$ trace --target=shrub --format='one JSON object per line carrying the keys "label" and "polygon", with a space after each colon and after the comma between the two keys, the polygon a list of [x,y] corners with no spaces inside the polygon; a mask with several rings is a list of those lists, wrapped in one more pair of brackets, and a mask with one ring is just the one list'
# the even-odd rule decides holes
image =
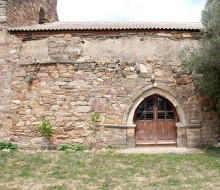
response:
{"label": "shrub", "polygon": [[7,149],[13,150],[17,150],[17,145],[15,144],[10,143],[12,142],[0,142],[0,150]]}
{"label": "shrub", "polygon": [[51,125],[49,121],[45,121],[45,119],[38,128],[39,133],[43,136],[48,138],[52,136],[52,129]]}

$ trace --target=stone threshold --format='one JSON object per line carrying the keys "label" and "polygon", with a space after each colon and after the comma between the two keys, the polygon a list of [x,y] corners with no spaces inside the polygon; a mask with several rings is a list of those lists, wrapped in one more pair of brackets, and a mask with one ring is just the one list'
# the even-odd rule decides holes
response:
{"label": "stone threshold", "polygon": [[192,154],[203,153],[203,151],[197,148],[192,148],[180,147],[182,148],[174,147],[167,147],[163,146],[165,147],[137,147],[133,148],[121,149],[116,150],[116,153],[134,154],[166,154],[170,153],[179,154]]}

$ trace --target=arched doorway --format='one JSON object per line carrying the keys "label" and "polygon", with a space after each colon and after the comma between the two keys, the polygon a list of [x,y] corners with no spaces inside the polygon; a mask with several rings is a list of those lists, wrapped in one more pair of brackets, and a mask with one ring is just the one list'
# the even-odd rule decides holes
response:
{"label": "arched doorway", "polygon": [[135,134],[136,146],[145,146],[150,145],[148,146],[157,145],[155,146],[164,145],[176,145],[177,140],[176,127],[176,122],[178,121],[178,117],[175,109],[171,102],[161,96],[155,94],[146,98],[140,103],[136,109],[134,116],[134,122],[136,126],[135,130]]}

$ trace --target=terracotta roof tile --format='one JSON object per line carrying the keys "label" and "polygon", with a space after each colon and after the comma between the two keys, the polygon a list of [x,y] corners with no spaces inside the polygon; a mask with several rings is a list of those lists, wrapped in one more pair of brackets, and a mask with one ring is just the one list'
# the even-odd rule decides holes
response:
{"label": "terracotta roof tile", "polygon": [[39,31],[70,30],[118,30],[137,29],[168,29],[173,30],[171,29],[178,30],[201,30],[203,27],[201,23],[191,22],[192,23],[183,22],[185,23],[171,22],[55,22],[53,23],[41,24],[29,26],[24,26],[12,28],[7,29],[10,31]]}

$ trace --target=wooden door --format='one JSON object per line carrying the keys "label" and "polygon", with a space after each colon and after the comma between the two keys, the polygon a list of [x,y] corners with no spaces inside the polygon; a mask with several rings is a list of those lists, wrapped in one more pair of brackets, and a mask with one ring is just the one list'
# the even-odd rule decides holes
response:
{"label": "wooden door", "polygon": [[136,125],[136,145],[138,146],[151,145],[175,145],[176,143],[176,126],[175,126],[177,119],[177,115],[175,110],[173,106],[169,101],[162,97],[157,95],[154,95],[147,98],[143,101],[140,104],[136,110],[134,118],[134,121]]}

